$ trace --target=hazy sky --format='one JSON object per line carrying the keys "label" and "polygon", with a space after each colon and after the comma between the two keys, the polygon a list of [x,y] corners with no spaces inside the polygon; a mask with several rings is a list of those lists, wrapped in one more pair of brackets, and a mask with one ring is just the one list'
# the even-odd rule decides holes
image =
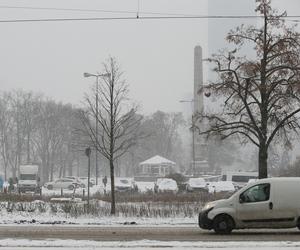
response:
{"label": "hazy sky", "polygon": [[[0,82],[2,91],[19,88],[41,92],[54,99],[79,105],[85,93],[95,80],[91,78],[83,78],[83,71],[92,73],[101,72],[101,63],[110,55],[116,57],[125,73],[125,77],[130,87],[130,96],[142,106],[142,112],[150,113],[159,109],[165,111],[182,111],[182,105],[179,100],[191,98],[191,94],[193,87],[193,54],[194,46],[200,44],[203,48],[204,57],[208,57],[208,22],[204,19],[140,20],[83,21],[61,22],[11,23],[0,23],[1,40],[0,53]],[[207,0],[140,0],[138,5],[138,0],[9,0],[5,1],[0,0],[0,20],[15,19],[99,17],[135,16],[139,6],[139,12],[150,12],[207,15]],[[6,7],[26,7],[82,9],[128,12],[134,13],[108,13],[88,11],[84,12],[74,11],[35,10],[8,8]],[[273,0],[277,4],[281,4],[293,14],[300,14],[300,0]],[[239,14],[229,12],[222,5],[233,0],[208,0],[214,2],[216,14]],[[215,39],[223,39],[224,32],[221,21],[215,32]],[[246,13],[249,0],[238,0],[245,3]]]}

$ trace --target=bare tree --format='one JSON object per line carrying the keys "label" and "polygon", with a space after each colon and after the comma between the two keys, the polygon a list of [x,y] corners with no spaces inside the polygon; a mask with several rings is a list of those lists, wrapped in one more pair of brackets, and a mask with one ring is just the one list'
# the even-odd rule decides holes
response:
{"label": "bare tree", "polygon": [[[37,151],[37,155],[41,162],[41,176],[43,181],[48,181],[49,179],[53,179],[55,169],[55,165],[58,160],[60,153],[64,151],[64,156],[65,158],[69,157],[68,139],[67,139],[69,131],[65,121],[66,117],[64,116],[70,113],[66,112],[67,106],[61,105],[63,104],[58,104],[53,101],[49,100],[50,101],[44,101],[40,103],[37,121],[37,126],[33,141],[34,141],[35,150]],[[68,158],[68,159],[68,162],[72,161]]]}
{"label": "bare tree", "polygon": [[5,93],[4,92],[1,96],[0,101],[0,137],[1,157],[3,162],[4,168],[4,176],[5,180],[7,180],[8,174],[8,170],[13,158],[12,151],[13,146],[12,143],[12,139],[13,133],[12,129],[14,126],[14,121],[12,115],[12,111],[9,104],[10,100],[9,96]]}
{"label": "bare tree", "polygon": [[0,93],[0,156],[3,163],[5,179],[11,174],[13,178],[17,176],[20,164],[31,163],[35,163],[40,164],[40,171],[44,174],[42,177],[44,181],[52,179],[57,172],[63,172],[64,175],[66,169],[71,176],[74,161],[79,159],[77,155],[73,152],[72,143],[72,126],[74,123],[76,111],[72,106],[47,100],[40,94],[18,90],[14,91]]}
{"label": "bare tree", "polygon": [[23,96],[22,112],[24,121],[24,132],[26,143],[25,147],[26,153],[26,161],[28,164],[32,163],[33,159],[32,154],[32,141],[35,131],[37,127],[37,121],[39,108],[39,104],[42,98],[42,96],[41,95],[37,95],[31,92],[24,92],[22,96]]}
{"label": "bare tree", "polygon": [[[111,77],[104,78],[98,89],[93,89],[93,92],[91,96],[86,96],[85,100],[87,105],[87,111],[81,113],[81,119],[83,122],[85,130],[94,146],[109,162],[111,183],[111,214],[115,214],[115,188],[114,184],[115,168],[115,162],[125,154],[134,145],[142,134],[140,132],[139,127],[142,117],[137,115],[137,106],[133,106],[128,103],[128,86],[122,78],[122,73],[115,59],[113,58],[109,58],[107,63],[104,64],[104,73],[109,74]],[[99,129],[98,138],[96,138],[96,130],[94,122],[95,118],[96,118],[99,124]],[[96,110],[96,93],[98,93],[99,101],[99,110]]]}
{"label": "bare tree", "polygon": [[[218,75],[218,80],[206,87],[211,93],[223,97],[224,101],[222,111],[214,114],[199,114],[199,119],[208,119],[210,123],[210,128],[199,133],[208,135],[221,134],[223,139],[236,135],[243,141],[249,141],[258,147],[259,178],[266,178],[268,174],[267,162],[268,158],[268,149],[273,141],[277,139],[283,139],[286,145],[291,145],[291,132],[299,130],[299,124],[297,115],[300,111],[300,94],[299,90],[300,76],[300,34],[293,28],[286,25],[284,19],[286,13],[280,14],[271,7],[271,0],[257,0],[258,4],[256,11],[261,15],[263,22],[262,28],[251,26],[246,27],[242,25],[234,30],[231,30],[227,36],[227,40],[237,46],[234,50],[227,53],[223,51],[218,55],[214,55],[210,61],[216,64],[215,70]],[[242,47],[253,48],[255,52],[254,58],[242,55]]]}

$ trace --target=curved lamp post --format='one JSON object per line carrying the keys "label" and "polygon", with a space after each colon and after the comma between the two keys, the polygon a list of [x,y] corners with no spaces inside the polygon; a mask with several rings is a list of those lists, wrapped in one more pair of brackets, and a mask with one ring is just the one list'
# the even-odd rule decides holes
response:
{"label": "curved lamp post", "polygon": [[[110,80],[111,75],[110,73],[100,74],[93,74],[85,72],[83,75],[87,78],[88,77],[95,77],[96,79],[96,113],[95,117],[96,123],[96,129],[95,133],[96,139],[96,146],[97,148],[98,146],[98,93],[99,77],[108,77]],[[96,147],[96,186],[97,184],[98,186],[98,151]]]}

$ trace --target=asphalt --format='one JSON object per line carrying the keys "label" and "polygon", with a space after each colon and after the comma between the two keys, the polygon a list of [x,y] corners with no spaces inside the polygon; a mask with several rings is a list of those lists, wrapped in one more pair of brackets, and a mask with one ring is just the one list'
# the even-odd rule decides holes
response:
{"label": "asphalt", "polygon": [[234,231],[229,235],[218,235],[211,231],[202,230],[196,227],[178,227],[174,226],[170,227],[141,227],[133,225],[133,226],[108,227],[94,226],[87,226],[0,226],[0,238],[15,238],[38,239],[70,239],[81,240],[116,241],[132,241],[148,239],[146,240],[173,241],[300,241],[300,230],[296,229],[288,229],[270,230],[266,229],[256,230],[238,230]]}

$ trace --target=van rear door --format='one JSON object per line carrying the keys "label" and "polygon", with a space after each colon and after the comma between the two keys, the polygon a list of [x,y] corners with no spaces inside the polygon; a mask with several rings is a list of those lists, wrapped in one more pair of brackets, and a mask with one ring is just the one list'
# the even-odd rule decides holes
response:
{"label": "van rear door", "polygon": [[282,227],[286,227],[296,225],[296,221],[298,218],[298,210],[300,206],[300,196],[299,191],[300,187],[300,183],[295,181],[282,181],[275,183],[273,190],[274,190],[273,212],[274,214],[274,222],[277,222]]}

